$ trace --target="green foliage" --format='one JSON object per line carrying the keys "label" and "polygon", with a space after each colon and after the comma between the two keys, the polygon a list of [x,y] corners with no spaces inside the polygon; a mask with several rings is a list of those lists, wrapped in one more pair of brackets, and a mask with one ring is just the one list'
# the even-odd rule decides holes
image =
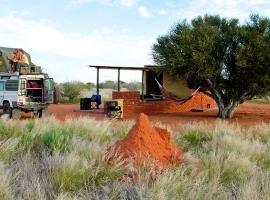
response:
{"label": "green foliage", "polygon": [[270,97],[268,93],[267,95],[260,96],[256,96],[252,99],[252,103],[253,102],[257,103],[270,104]]}
{"label": "green foliage", "polygon": [[47,132],[46,131],[43,135],[42,133],[41,139],[45,146],[51,151],[55,151],[57,150],[61,152],[65,152],[69,150],[69,144],[71,136],[69,132],[66,129],[62,128],[57,128]]}
{"label": "green foliage", "polygon": [[83,188],[87,187],[87,183],[88,183],[91,176],[91,172],[87,169],[83,171],[75,169],[71,170],[67,170],[63,172],[62,171],[61,179],[59,180],[61,184],[61,190],[67,192],[75,192]]}
{"label": "green foliage", "polygon": [[224,187],[231,189],[235,187],[238,189],[239,185],[245,184],[245,182],[248,182],[251,178],[253,174],[253,167],[255,167],[255,165],[248,160],[243,160],[242,158],[238,157],[237,157],[232,160],[227,160],[225,164],[223,171],[221,171],[221,181]]}
{"label": "green foliage", "polygon": [[32,148],[33,147],[35,142],[36,142],[36,137],[31,133],[27,132],[20,135],[20,142],[18,143],[18,147],[19,151],[26,151]]}
{"label": "green foliage", "polygon": [[203,143],[209,141],[210,139],[210,138],[198,131],[191,131],[189,132],[184,134],[183,138],[182,139],[184,140],[185,144],[183,147],[185,149],[195,148],[199,149],[202,148]]}
{"label": "green foliage", "polygon": [[[136,82],[136,81],[125,83],[127,82],[120,81],[120,86],[121,88],[125,88],[132,91],[133,90],[140,90],[141,88],[141,82]],[[110,80],[100,83],[100,88],[105,89],[105,88],[117,90],[118,89],[118,85],[116,81],[113,81]]]}
{"label": "green foliage", "polygon": [[13,135],[20,134],[24,130],[20,130],[20,128],[14,123],[11,124],[6,121],[1,120],[0,123],[0,140],[4,140],[9,138],[13,136]]}
{"label": "green foliage", "polygon": [[[104,82],[101,82],[99,86],[100,86],[101,89],[108,88],[108,89],[112,89],[116,90],[118,86],[117,83],[117,82],[110,80],[108,80]],[[122,81],[120,84],[123,83]]]}
{"label": "green foliage", "polygon": [[186,80],[190,88],[196,88],[201,85],[201,91],[206,93],[214,98],[220,110],[219,117],[224,118],[228,118],[232,116],[234,108],[246,100],[258,95],[266,94],[270,89],[270,20],[267,18],[263,18],[256,15],[251,15],[250,21],[244,24],[239,24],[238,19],[227,19],[216,16],[205,15],[204,17],[198,17],[194,19],[189,23],[185,21],[180,22],[173,27],[169,34],[159,37],[153,47],[153,57],[155,62],[161,66],[159,70],[167,72],[172,75]]}
{"label": "green foliage", "polygon": [[181,130],[181,134],[174,135],[174,139],[175,143],[179,146],[185,151],[193,151],[196,153],[198,153],[202,151],[203,147],[203,145],[207,143],[208,142],[212,141],[213,137],[213,133],[207,130],[206,131],[204,126],[200,127],[195,126],[197,127],[195,128],[189,127],[185,127]]}
{"label": "green foliage", "polygon": [[17,153],[17,148],[19,141],[18,139],[8,139],[8,140],[0,142],[0,160],[3,161],[9,162],[10,160],[14,158],[14,157]]}
{"label": "green foliage", "polygon": [[132,91],[133,90],[141,90],[141,82],[133,81],[134,82],[130,82],[122,84],[122,87]]}
{"label": "green foliage", "polygon": [[33,120],[29,120],[27,124],[26,125],[27,131],[30,132],[34,129],[35,125],[35,121]]}
{"label": "green foliage", "polygon": [[[59,189],[64,192],[77,192],[81,190],[91,191],[95,190],[95,189],[115,180],[115,179],[120,177],[123,176],[124,172],[124,168],[118,167],[120,168],[115,169],[106,162],[106,160],[102,160],[98,165],[98,167],[92,166],[90,169],[90,166],[85,168],[81,168],[83,167],[79,165],[81,164],[75,164],[75,165],[71,167],[67,166],[67,168],[61,169],[55,173],[57,173],[56,178],[57,176],[58,180],[53,177],[52,177],[60,187]],[[91,165],[90,162],[89,165]]]}
{"label": "green foliage", "polygon": [[89,83],[84,84],[84,83],[76,81],[72,81],[74,82],[66,82],[59,84],[61,92],[60,102],[65,103],[78,103],[79,101],[80,96],[82,91],[85,90],[91,91],[93,87],[93,84]]}
{"label": "green foliage", "polygon": [[11,192],[9,187],[10,181],[8,176],[9,175],[5,173],[6,167],[1,161],[0,164],[0,177],[1,181],[0,186],[0,200],[8,200],[12,199]]}

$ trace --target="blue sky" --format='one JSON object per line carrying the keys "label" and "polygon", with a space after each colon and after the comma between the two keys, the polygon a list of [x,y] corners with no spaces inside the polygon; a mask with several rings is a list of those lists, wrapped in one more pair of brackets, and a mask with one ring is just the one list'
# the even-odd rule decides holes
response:
{"label": "blue sky", "polygon": [[[31,54],[33,62],[47,69],[48,73],[58,82],[77,80],[85,82],[96,82],[95,71],[88,68],[87,65],[142,66],[146,64],[153,64],[151,57],[151,47],[157,37],[168,32],[171,26],[175,24],[177,21],[185,19],[189,20],[199,15],[210,14],[218,14],[224,17],[234,17],[239,18],[242,23],[247,20],[250,13],[257,13],[263,16],[270,16],[270,0],[258,0],[254,1],[242,0],[177,0],[104,0],[50,0],[42,1],[26,0],[22,1],[16,0],[0,0],[1,5],[0,22],[0,46],[17,47],[21,47]],[[141,73],[137,72],[124,72],[121,78],[124,81],[129,81],[140,80]],[[118,74],[113,71],[101,71],[101,80],[116,80]]]}

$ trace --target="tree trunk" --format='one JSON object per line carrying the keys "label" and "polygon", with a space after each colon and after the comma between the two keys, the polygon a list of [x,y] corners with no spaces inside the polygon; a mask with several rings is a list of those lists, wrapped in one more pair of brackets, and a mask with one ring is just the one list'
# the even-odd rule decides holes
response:
{"label": "tree trunk", "polygon": [[244,91],[242,95],[237,98],[230,99],[226,96],[226,92],[223,91],[219,89],[219,90],[215,88],[215,86],[210,79],[206,79],[206,80],[210,87],[209,86],[209,91],[211,92],[205,91],[203,93],[214,99],[219,109],[218,117],[223,119],[232,118],[232,117],[237,106],[242,103],[247,99],[253,97],[251,96],[251,92],[250,90]]}
{"label": "tree trunk", "polygon": [[217,103],[219,110],[218,117],[223,119],[227,119],[232,117],[236,108],[237,107],[239,103],[236,101],[232,101],[227,105],[225,106],[223,103],[219,102],[217,102]]}

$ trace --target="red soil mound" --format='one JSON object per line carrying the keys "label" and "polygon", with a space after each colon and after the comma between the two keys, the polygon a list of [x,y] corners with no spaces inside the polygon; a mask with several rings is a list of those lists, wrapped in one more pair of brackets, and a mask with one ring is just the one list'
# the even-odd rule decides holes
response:
{"label": "red soil mound", "polygon": [[107,151],[114,156],[121,156],[124,160],[128,160],[133,162],[137,165],[150,164],[150,163],[155,165],[158,167],[168,168],[173,164],[179,164],[182,158],[182,151],[174,144],[168,131],[160,128],[152,127],[150,123],[149,119],[147,115],[141,113],[137,119],[136,123],[125,138],[122,140],[118,141],[112,146]]}

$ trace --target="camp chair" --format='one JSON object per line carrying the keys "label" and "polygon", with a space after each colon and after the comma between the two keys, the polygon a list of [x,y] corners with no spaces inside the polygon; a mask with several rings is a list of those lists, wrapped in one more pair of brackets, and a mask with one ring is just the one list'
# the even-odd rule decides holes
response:
{"label": "camp chair", "polygon": [[108,118],[111,119],[120,119],[122,115],[122,111],[121,106],[119,106],[117,101],[107,101],[105,107],[106,105],[106,113]]}

